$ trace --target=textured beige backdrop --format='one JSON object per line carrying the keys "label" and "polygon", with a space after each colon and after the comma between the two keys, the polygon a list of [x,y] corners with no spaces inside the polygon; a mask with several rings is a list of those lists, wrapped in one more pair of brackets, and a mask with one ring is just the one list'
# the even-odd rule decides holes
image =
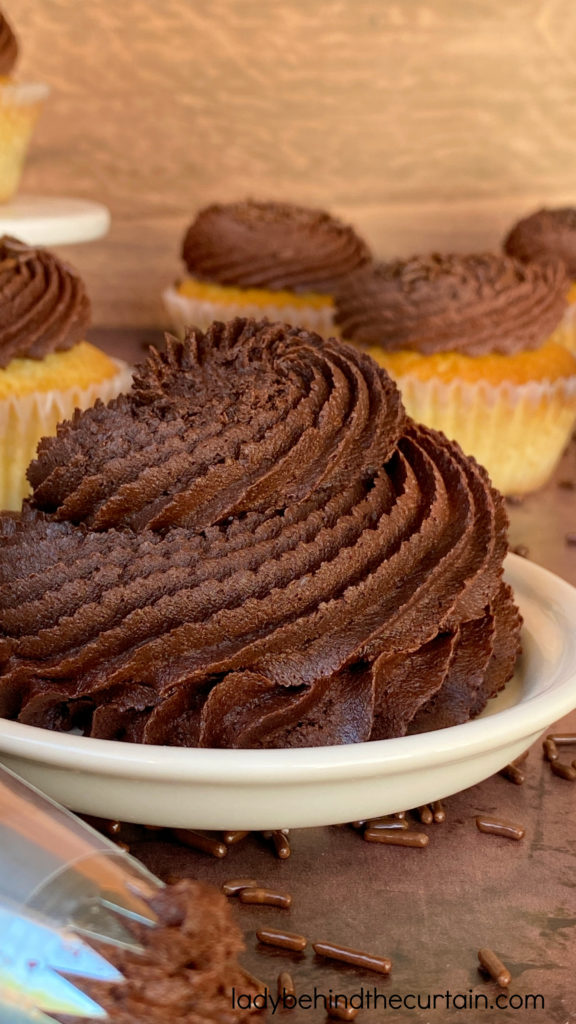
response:
{"label": "textured beige backdrop", "polygon": [[88,279],[98,323],[161,324],[160,287],[179,272],[178,247],[184,228],[196,209],[214,199],[279,197],[325,206],[356,223],[380,255],[389,256],[438,247],[463,249],[496,245],[508,220],[538,204],[576,201],[576,1],[567,0],[203,0],[1,0],[21,39],[20,76],[48,81],[53,91],[38,128],[22,185],[25,192],[87,196],[107,202],[113,214],[113,229],[106,240],[66,251]]}

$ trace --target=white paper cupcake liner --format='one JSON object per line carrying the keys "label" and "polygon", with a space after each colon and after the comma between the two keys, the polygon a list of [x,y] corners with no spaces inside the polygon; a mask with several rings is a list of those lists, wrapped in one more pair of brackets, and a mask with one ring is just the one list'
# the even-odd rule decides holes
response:
{"label": "white paper cupcake liner", "polygon": [[466,454],[473,455],[488,471],[495,486],[505,494],[522,494],[536,489],[543,485],[552,473],[570,437],[576,418],[576,376],[553,381],[531,382],[519,385],[504,382],[497,386],[485,382],[471,383],[455,381],[450,383],[435,380],[423,381],[409,375],[395,377],[408,413],[416,420],[443,432],[447,437],[458,442]]}
{"label": "white paper cupcake liner", "polygon": [[35,456],[40,437],[54,435],[58,423],[71,417],[76,408],[83,409],[90,407],[99,398],[105,403],[131,387],[132,369],[125,363],[119,360],[113,360],[119,370],[114,377],[84,387],[73,387],[59,391],[53,390],[0,400],[0,509],[18,510],[24,497],[28,494],[30,489],[26,477],[27,467]]}
{"label": "white paper cupcake liner", "polygon": [[221,302],[201,300],[183,295],[172,285],[163,291],[163,300],[173,328],[180,337],[184,337],[187,328],[193,326],[206,330],[214,320],[227,321],[236,317],[253,318],[259,320],[266,318],[272,321],[278,321],[319,333],[323,337],[334,336],[333,306],[326,306],[321,308],[266,304]]}

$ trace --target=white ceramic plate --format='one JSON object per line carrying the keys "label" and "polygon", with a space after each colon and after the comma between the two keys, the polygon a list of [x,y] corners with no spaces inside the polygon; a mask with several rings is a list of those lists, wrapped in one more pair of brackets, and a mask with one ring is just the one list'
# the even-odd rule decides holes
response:
{"label": "white ceramic plate", "polygon": [[523,653],[516,678],[477,720],[431,733],[352,745],[288,750],[224,750],[175,748],[132,744],[73,736],[0,720],[0,760],[54,798],[76,811],[145,824],[213,829],[299,827],[339,823],[420,805],[472,786],[500,769],[532,744],[549,725],[576,706],[576,589],[547,571],[515,555],[507,558],[507,574],[524,618]]}
{"label": "white ceramic plate", "polygon": [[108,231],[110,224],[110,212],[104,205],[88,200],[59,197],[28,196],[20,195],[9,203],[0,205],[0,233],[13,235],[30,245],[60,245],[87,242],[103,237]]}

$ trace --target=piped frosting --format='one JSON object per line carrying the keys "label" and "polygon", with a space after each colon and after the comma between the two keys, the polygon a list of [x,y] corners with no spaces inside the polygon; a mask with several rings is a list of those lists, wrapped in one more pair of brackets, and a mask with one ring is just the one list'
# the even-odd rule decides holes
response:
{"label": "piped frosting", "polygon": [[562,264],[557,260],[539,264],[526,264],[496,253],[466,255],[436,254],[374,265],[351,276],[337,293],[335,318],[343,337],[358,343],[390,350],[413,350],[425,354],[452,351],[474,356],[496,353],[507,354],[538,347],[546,342],[562,318],[569,284]]}
{"label": "piped frosting", "polygon": [[3,236],[0,240],[0,368],[4,368],[15,358],[41,359],[50,353],[69,349],[84,338],[90,319],[90,304],[83,282],[73,269],[45,249],[31,247],[9,236]]}
{"label": "piped frosting", "polygon": [[250,201],[211,205],[200,212],[187,231],[182,245],[182,256],[190,273],[200,280],[244,288],[332,293],[344,277],[371,260],[370,251],[353,229],[322,210],[307,208],[286,203]]}
{"label": "piped frosting", "polygon": [[504,240],[503,247],[507,254],[525,262],[534,261],[547,261],[551,259],[560,259],[565,265],[571,279],[576,280],[576,208],[569,208],[542,209],[522,219],[514,225]]}
{"label": "piped frosting", "polygon": [[407,420],[396,387],[384,371],[358,349],[279,324],[238,320],[175,340],[137,372],[131,394],[79,414],[59,428],[58,437],[43,440],[28,473],[34,493],[21,515],[0,518],[0,714],[57,730],[78,727],[90,735],[155,743],[220,747],[310,746],[375,739],[461,722],[478,712],[511,675],[518,648],[519,616],[502,577],[507,521],[503,503],[480,467],[443,436]]}

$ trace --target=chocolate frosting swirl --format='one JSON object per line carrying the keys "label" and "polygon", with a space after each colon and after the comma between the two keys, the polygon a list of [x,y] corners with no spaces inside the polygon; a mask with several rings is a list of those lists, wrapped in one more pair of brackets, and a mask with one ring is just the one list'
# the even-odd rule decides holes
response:
{"label": "chocolate frosting swirl", "polygon": [[370,251],[353,229],[321,210],[306,208],[284,203],[249,201],[212,206],[201,211],[186,232],[182,248],[182,256],[190,273],[201,280],[244,288],[285,289],[296,292],[309,291],[332,294],[343,278],[371,260]]}
{"label": "chocolate frosting swirl", "polygon": [[10,75],[17,61],[18,55],[18,45],[16,37],[9,23],[3,13],[0,10],[0,76],[6,76]]}
{"label": "chocolate frosting swirl", "polygon": [[504,250],[509,255],[525,262],[559,259],[563,262],[571,279],[576,279],[576,208],[557,208],[555,209],[542,209],[521,220],[510,230],[503,243]]}
{"label": "chocolate frosting swirl", "polygon": [[476,356],[494,353],[508,354],[538,347],[546,341],[561,319],[565,306],[568,283],[564,269],[558,261],[541,264],[525,264],[496,253],[464,255],[431,255],[375,265],[360,271],[348,279],[337,294],[335,319],[345,339],[389,350],[409,349],[425,354],[450,351]]}
{"label": "chocolate frosting swirl", "polygon": [[239,320],[191,333],[184,343],[169,339],[166,354],[154,353],[137,374],[130,394],[77,415],[54,438],[44,439],[28,472],[34,495],[21,514],[0,516],[0,714],[58,730],[78,726],[94,736],[179,745],[266,747],[322,745],[386,737],[463,721],[477,712],[510,676],[518,648],[519,617],[501,575],[506,546],[506,514],[484,471],[443,436],[407,420],[396,387],[383,370],[358,349],[279,324]]}
{"label": "chocolate frosting swirl", "polygon": [[83,282],[73,269],[46,250],[30,247],[10,236],[2,236],[0,240],[0,367],[4,369],[13,358],[25,358],[41,359],[50,353],[69,349],[83,339],[90,320],[90,305]]}

